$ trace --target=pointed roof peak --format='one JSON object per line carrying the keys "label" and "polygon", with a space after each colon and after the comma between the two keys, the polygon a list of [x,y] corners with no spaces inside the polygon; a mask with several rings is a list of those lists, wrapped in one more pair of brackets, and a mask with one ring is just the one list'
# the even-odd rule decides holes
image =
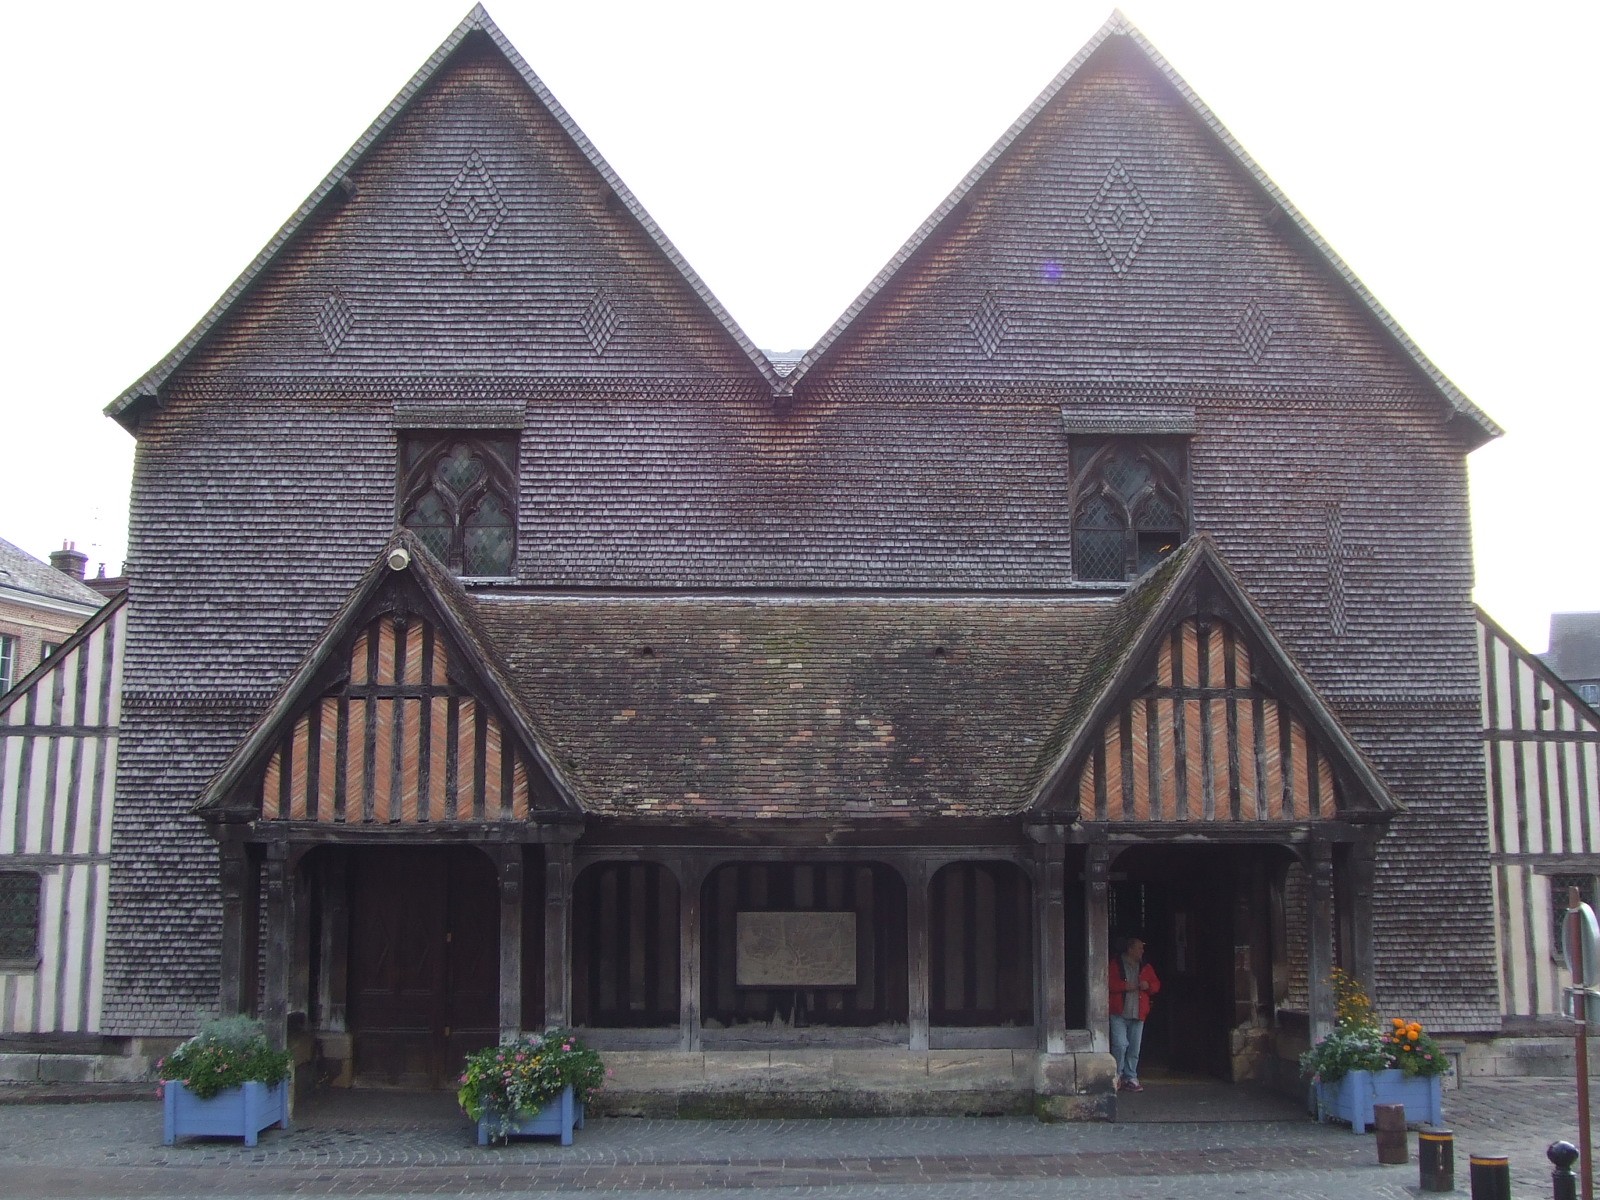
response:
{"label": "pointed roof peak", "polygon": [[777,390],[781,380],[769,361],[728,312],[496,24],[482,3],[478,3],[434,51],[384,110],[191,331],[172,351],[106,407],[106,414],[133,429],[138,410],[156,399],[161,389],[224,320],[232,309],[294,240],[301,228],[334,192],[347,186],[347,179],[370,150],[435,77],[471,34],[480,33],[488,38],[637,223],[769,386]]}
{"label": "pointed roof peak", "polygon": [[1475,428],[1474,447],[1502,434],[1503,430],[1450,381],[1411,339],[1348,266],[1239,143],[1191,87],[1121,9],[1117,8],[924,222],[783,381],[781,395],[791,397],[804,378],[917,253],[962,206],[968,195],[986,179],[994,165],[1024,136],[1036,118],[1051,105],[1111,36],[1125,37],[1177,93],[1221,147],[1286,217],[1407,360],[1411,361],[1448,404],[1453,416]]}

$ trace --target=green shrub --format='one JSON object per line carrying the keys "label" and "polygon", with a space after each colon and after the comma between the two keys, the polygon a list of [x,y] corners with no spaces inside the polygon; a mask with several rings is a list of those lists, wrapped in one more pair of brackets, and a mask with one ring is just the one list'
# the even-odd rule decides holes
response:
{"label": "green shrub", "polygon": [[251,1081],[273,1084],[287,1080],[293,1067],[289,1052],[273,1049],[260,1022],[246,1016],[231,1016],[207,1022],[197,1034],[181,1044],[157,1064],[157,1076],[164,1082],[180,1082],[197,1097],[208,1100],[226,1089]]}

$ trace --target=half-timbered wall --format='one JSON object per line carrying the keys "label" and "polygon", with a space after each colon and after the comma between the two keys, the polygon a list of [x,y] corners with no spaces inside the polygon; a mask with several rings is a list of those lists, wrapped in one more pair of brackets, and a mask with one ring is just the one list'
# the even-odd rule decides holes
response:
{"label": "half-timbered wall", "polygon": [[1337,793],[1332,768],[1301,720],[1282,703],[1254,683],[1249,649],[1230,626],[1221,621],[1192,619],[1180,623],[1159,648],[1154,684],[1107,723],[1079,777],[1079,808],[1085,822],[1298,821],[1335,816]]}
{"label": "half-timbered wall", "polygon": [[415,823],[480,820],[526,820],[529,810],[529,765],[515,750],[500,718],[484,702],[450,678],[449,651],[435,626],[419,618],[384,616],[372,621],[351,648],[348,679],[319,699],[299,719],[267,763],[262,782],[262,812],[269,819],[345,823]]}
{"label": "half-timbered wall", "polygon": [[1570,976],[1562,964],[1554,913],[1569,881],[1587,881],[1592,902],[1594,878],[1600,874],[1600,717],[1494,621],[1479,615],[1489,836],[1493,864],[1496,943],[1503,1015],[1516,1019],[1559,1015]]}
{"label": "half-timbered wall", "polygon": [[969,1026],[1027,1025],[1033,1023],[1032,891],[1026,876],[1013,863],[963,862],[946,865],[932,877],[930,889],[930,1021],[936,1025]]}
{"label": "half-timbered wall", "polygon": [[100,1027],[111,826],[121,709],[121,660],[126,608],[119,597],[0,703],[0,873],[38,877],[37,954],[0,962],[0,1033],[95,1033]]}

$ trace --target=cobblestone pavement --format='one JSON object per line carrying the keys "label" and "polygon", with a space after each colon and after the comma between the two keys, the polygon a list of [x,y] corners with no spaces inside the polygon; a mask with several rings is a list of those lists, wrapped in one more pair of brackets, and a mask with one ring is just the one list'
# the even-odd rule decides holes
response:
{"label": "cobblestone pavement", "polygon": [[[253,1150],[236,1141],[198,1140],[162,1147],[160,1107],[150,1101],[60,1105],[0,1104],[0,1197],[82,1197],[532,1195],[553,1191],[600,1190],[622,1200],[672,1194],[673,1200],[775,1200],[866,1200],[964,1200],[981,1195],[1044,1200],[1072,1197],[1167,1200],[1216,1197],[1237,1200],[1408,1200],[1417,1195],[1415,1156],[1408,1167],[1377,1167],[1373,1138],[1300,1118],[1294,1107],[1244,1106],[1268,1119],[1183,1120],[1183,1109],[1205,1112],[1214,1091],[1174,1087],[1136,1118],[1109,1125],[1041,1125],[1027,1117],[693,1122],[593,1118],[569,1149],[544,1139],[480,1149],[447,1095],[356,1093],[303,1105],[290,1131],[267,1131]],[[1455,1130],[1458,1191],[1466,1196],[1468,1153],[1509,1153],[1517,1200],[1551,1195],[1544,1147],[1558,1136],[1576,1141],[1574,1084],[1569,1080],[1479,1080],[1446,1095],[1446,1122]]]}

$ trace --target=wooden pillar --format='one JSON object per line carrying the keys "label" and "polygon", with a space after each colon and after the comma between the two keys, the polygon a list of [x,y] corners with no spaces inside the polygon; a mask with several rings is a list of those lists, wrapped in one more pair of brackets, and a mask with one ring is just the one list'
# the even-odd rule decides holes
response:
{"label": "wooden pillar", "polygon": [[927,1051],[930,1047],[930,943],[929,874],[926,863],[919,859],[903,863],[902,870],[907,890],[907,957],[909,1049],[913,1051]]}
{"label": "wooden pillar", "polygon": [[1330,974],[1334,965],[1334,870],[1331,844],[1317,839],[1309,847],[1310,902],[1308,906],[1308,979],[1310,1032],[1313,1043],[1332,1030],[1334,1017]]}
{"label": "wooden pillar", "polygon": [[1052,1054],[1066,1053],[1065,874],[1065,844],[1058,838],[1052,838],[1036,847],[1038,865],[1035,904],[1037,930],[1035,959],[1037,976],[1035,1021],[1039,1031],[1041,1048]]}
{"label": "wooden pillar", "polygon": [[293,908],[287,843],[273,842],[267,848],[265,865],[266,879],[266,983],[262,1018],[273,1046],[281,1050],[287,1046],[287,1017]]}
{"label": "wooden pillar", "polygon": [[299,868],[308,847],[300,847],[290,856],[289,877],[291,889],[291,947],[290,970],[287,1000],[289,1014],[300,1014],[303,1021],[311,1010],[310,979],[312,931],[309,922],[311,880],[308,873]]}
{"label": "wooden pillar", "polygon": [[252,976],[255,950],[255,899],[259,885],[254,859],[245,841],[230,836],[236,830],[225,826],[219,835],[220,879],[222,914],[219,1001],[219,1014],[226,1016],[250,1012],[255,1000],[254,988],[245,986]]}
{"label": "wooden pillar", "polygon": [[1370,996],[1376,999],[1375,948],[1373,939],[1374,899],[1377,847],[1375,841],[1362,840],[1348,846],[1346,853],[1348,888],[1345,902],[1349,912],[1348,954],[1352,973],[1362,982]]}
{"label": "wooden pillar", "polygon": [[1109,1054],[1109,900],[1108,896],[1110,848],[1103,840],[1086,845],[1085,894],[1086,941],[1083,985],[1086,989],[1086,1017],[1093,1051]]}
{"label": "wooden pillar", "polygon": [[699,1052],[701,1048],[701,1007],[702,937],[701,896],[707,865],[699,858],[679,859],[674,865],[679,889],[680,1006],[680,1049],[685,1052]]}
{"label": "wooden pillar", "polygon": [[545,847],[545,901],[544,924],[545,972],[545,1024],[566,1026],[570,1019],[570,935],[571,889],[573,878],[573,845],[569,842],[546,842]]}
{"label": "wooden pillar", "polygon": [[343,847],[325,850],[319,864],[319,885],[321,902],[320,959],[317,1005],[320,1028],[326,1032],[341,1033],[346,1031],[347,1021],[349,921],[348,890],[348,856]]}
{"label": "wooden pillar", "polygon": [[522,989],[523,847],[520,843],[495,846],[500,902],[499,963],[499,1035],[502,1043],[515,1040],[522,1032]]}

